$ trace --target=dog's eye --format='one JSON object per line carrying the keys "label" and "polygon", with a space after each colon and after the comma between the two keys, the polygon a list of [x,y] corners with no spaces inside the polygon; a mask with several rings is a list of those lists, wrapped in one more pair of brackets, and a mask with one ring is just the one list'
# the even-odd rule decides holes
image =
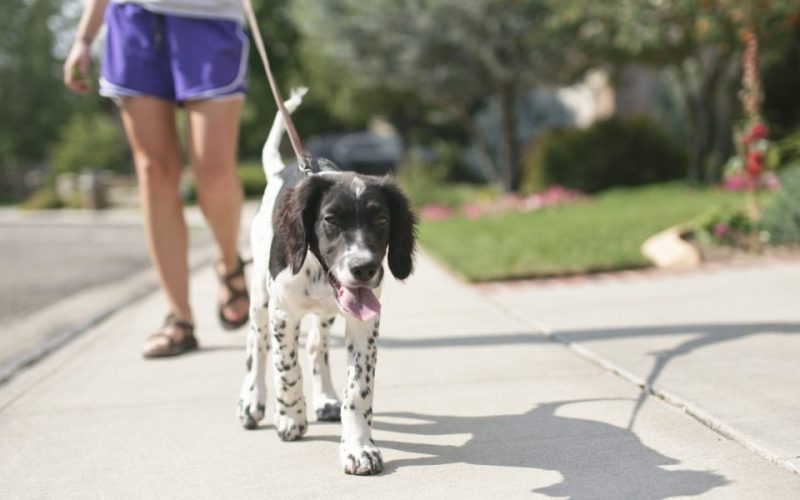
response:
{"label": "dog's eye", "polygon": [[330,226],[337,227],[339,226],[339,221],[335,216],[331,215],[326,215],[323,220],[326,224]]}
{"label": "dog's eye", "polygon": [[380,226],[384,226],[388,224],[388,217],[385,215],[379,215],[374,218],[375,224],[376,224]]}

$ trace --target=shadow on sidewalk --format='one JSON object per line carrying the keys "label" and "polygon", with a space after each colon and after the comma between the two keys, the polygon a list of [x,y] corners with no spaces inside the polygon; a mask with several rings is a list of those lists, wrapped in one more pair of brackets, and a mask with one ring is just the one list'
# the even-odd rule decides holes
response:
{"label": "shadow on sidewalk", "polygon": [[648,390],[642,391],[631,416],[628,428],[632,429],[641,408],[649,393],[670,362],[679,357],[687,355],[697,350],[712,345],[758,335],[769,334],[778,334],[785,335],[800,334],[800,323],[747,323],[733,324],[695,324],[614,328],[556,331],[552,335],[560,341],[568,344],[589,341],[597,341],[626,338],[638,338],[660,336],[693,334],[694,336],[672,348],[648,353],[654,357],[654,365],[644,380]]}
{"label": "shadow on sidewalk", "polygon": [[[634,432],[602,422],[556,415],[557,409],[568,404],[615,401],[611,398],[554,402],[539,405],[524,414],[474,417],[417,414],[404,412],[379,414],[374,427],[379,430],[423,436],[459,434],[468,434],[472,437],[461,446],[379,440],[378,446],[429,456],[386,462],[387,473],[403,467],[430,466],[458,463],[490,466],[517,467],[555,471],[562,476],[561,482],[531,491],[543,495],[576,499],[634,498],[640,500],[656,500],[677,496],[695,496],[729,483],[726,478],[712,471],[672,470],[681,463],[646,446]],[[423,423],[389,423],[386,417],[418,420]]]}
{"label": "shadow on sidewalk", "polygon": [[[379,349],[402,349],[448,347],[471,347],[551,343],[555,341],[546,335],[529,332],[519,333],[502,333],[483,335],[450,336],[410,338],[388,337],[381,337],[379,341]],[[332,347],[340,347],[344,345],[344,338],[340,335],[331,335]]]}

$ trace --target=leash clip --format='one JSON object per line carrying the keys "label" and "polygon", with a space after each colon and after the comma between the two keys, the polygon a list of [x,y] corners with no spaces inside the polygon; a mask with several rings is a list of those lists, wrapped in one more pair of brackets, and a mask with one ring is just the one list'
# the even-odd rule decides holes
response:
{"label": "leash clip", "polygon": [[300,169],[304,176],[309,177],[313,175],[314,173],[311,166],[311,159],[308,155],[304,155],[299,159],[298,165]]}

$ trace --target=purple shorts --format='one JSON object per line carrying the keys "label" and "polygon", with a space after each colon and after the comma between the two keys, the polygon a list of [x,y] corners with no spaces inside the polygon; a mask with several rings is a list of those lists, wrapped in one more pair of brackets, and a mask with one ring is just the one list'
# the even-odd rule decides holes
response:
{"label": "purple shorts", "polygon": [[110,3],[105,14],[107,29],[100,81],[100,95],[117,99],[135,96],[152,96],[180,103],[191,100],[215,99],[243,95],[246,88],[248,42],[242,26],[234,21],[155,14],[135,4]]}

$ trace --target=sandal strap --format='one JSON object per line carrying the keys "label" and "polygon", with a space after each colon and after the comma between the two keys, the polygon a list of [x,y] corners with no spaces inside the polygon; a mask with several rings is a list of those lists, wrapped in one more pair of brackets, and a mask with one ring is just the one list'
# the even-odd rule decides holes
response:
{"label": "sandal strap", "polygon": [[219,276],[220,281],[226,288],[229,294],[229,298],[223,303],[223,307],[227,307],[231,305],[237,300],[249,297],[247,286],[246,281],[243,287],[235,287],[232,280],[238,279],[242,279],[244,283],[245,274],[244,273],[245,265],[253,261],[252,260],[244,261],[241,256],[237,256],[238,263],[236,268],[227,274]]}
{"label": "sandal strap", "polygon": [[247,314],[239,320],[233,322],[227,318],[224,313],[224,309],[232,306],[238,301],[249,301],[249,292],[244,271],[245,265],[252,262],[252,259],[245,261],[237,254],[237,263],[236,268],[226,274],[219,273],[219,264],[217,267],[217,273],[220,281],[225,290],[226,299],[222,301],[220,296],[218,315],[223,328],[230,330],[235,329],[243,325],[249,319]]}
{"label": "sandal strap", "polygon": [[[192,336],[194,331],[194,325],[187,321],[178,319],[173,313],[169,313],[165,319],[164,327],[173,327],[177,328],[182,331],[185,336]],[[165,335],[162,333],[158,333],[154,335]]]}
{"label": "sandal strap", "polygon": [[[189,322],[177,319],[174,314],[170,314],[166,317],[164,325],[161,330],[147,337],[147,341],[158,340],[165,340],[166,344],[160,347],[146,350],[143,354],[145,358],[153,358],[173,356],[197,349],[198,345],[197,341],[193,334],[194,326]],[[183,334],[182,338],[178,339],[166,333],[166,328],[174,328],[180,330]]]}
{"label": "sandal strap", "polygon": [[221,282],[229,288],[232,288],[231,282],[233,279],[240,278],[244,278],[244,273],[245,265],[253,261],[244,261],[241,256],[237,256],[237,265],[235,269],[226,274],[219,276]]}

